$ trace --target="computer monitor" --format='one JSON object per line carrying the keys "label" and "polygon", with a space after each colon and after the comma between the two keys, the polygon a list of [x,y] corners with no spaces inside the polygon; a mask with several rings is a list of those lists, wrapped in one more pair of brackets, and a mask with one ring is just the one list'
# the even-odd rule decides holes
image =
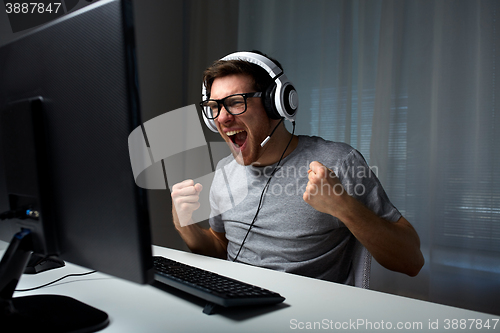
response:
{"label": "computer monitor", "polygon": [[[97,319],[89,319],[95,314],[92,309],[77,302],[78,311],[73,309],[72,301],[34,296],[12,298],[12,294],[31,252],[42,256],[55,255],[66,261],[139,283],[148,283],[153,281],[151,239],[146,192],[135,184],[129,158],[128,137],[132,130],[141,125],[131,0],[101,0],[43,26],[0,48],[0,204],[0,239],[11,243],[0,263],[0,332],[10,322],[16,322],[16,331],[36,316],[36,330],[43,330],[43,320],[50,326],[55,324],[88,326],[88,330],[100,329],[107,324],[107,314],[97,311]],[[75,311],[76,316],[63,319]],[[58,327],[57,331],[74,329]],[[55,312],[66,310],[62,316]],[[35,308],[31,313],[26,307]],[[56,331],[48,326],[47,331]]]}

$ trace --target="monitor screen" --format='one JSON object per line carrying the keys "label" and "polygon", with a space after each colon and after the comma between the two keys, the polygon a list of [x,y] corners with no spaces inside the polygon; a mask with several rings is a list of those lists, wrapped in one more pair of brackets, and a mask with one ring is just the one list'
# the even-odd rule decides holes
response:
{"label": "monitor screen", "polygon": [[[56,255],[66,261],[139,283],[149,283],[153,280],[150,230],[146,192],[135,184],[128,151],[128,135],[141,123],[131,1],[101,0],[43,26],[0,48],[0,182],[0,211],[2,215],[0,239],[9,242],[23,232],[29,234],[29,250],[40,255]],[[6,254],[2,260],[0,275],[11,269],[4,264]]]}

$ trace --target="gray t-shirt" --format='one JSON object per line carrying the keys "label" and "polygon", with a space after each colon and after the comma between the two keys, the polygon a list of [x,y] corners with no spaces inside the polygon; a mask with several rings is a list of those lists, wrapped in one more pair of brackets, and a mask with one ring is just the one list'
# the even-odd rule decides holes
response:
{"label": "gray t-shirt", "polygon": [[[253,265],[346,284],[353,284],[352,259],[356,239],[345,225],[333,216],[317,211],[303,200],[303,194],[307,185],[309,164],[316,160],[336,172],[346,191],[382,218],[392,222],[397,221],[401,216],[398,210],[392,205],[375,174],[369,167],[360,153],[347,144],[327,141],[318,137],[299,136],[298,146],[292,153],[282,160],[281,167],[274,175],[262,200],[262,207],[238,257],[238,261]],[[224,232],[228,241],[228,260],[233,260],[238,251],[257,210],[262,191],[275,165],[265,167],[249,166],[241,166],[230,156],[220,161],[210,192],[211,215],[209,222],[212,229],[217,232]],[[338,186],[335,191],[340,192],[342,188]]]}

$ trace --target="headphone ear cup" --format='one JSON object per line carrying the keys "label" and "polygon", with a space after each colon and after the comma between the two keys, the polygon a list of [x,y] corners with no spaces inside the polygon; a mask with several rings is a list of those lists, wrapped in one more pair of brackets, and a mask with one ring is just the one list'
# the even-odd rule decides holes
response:
{"label": "headphone ear cup", "polygon": [[216,124],[215,126],[215,121],[213,119],[209,119],[205,116],[203,112],[202,113],[202,117],[205,123],[209,129],[213,132],[218,133],[218,130]]}
{"label": "headphone ear cup", "polygon": [[284,89],[283,108],[287,115],[287,117],[294,118],[298,108],[298,95],[293,85],[289,84],[287,84]]}
{"label": "headphone ear cup", "polygon": [[276,90],[276,84],[271,84],[266,90],[263,95],[262,98],[263,104],[267,114],[269,118],[274,119],[280,119],[282,118],[277,109],[275,105],[274,98]]}

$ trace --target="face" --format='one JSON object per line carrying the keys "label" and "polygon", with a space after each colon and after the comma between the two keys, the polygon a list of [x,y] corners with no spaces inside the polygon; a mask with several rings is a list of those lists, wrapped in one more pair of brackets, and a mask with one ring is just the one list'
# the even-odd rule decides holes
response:
{"label": "face", "polygon": [[[215,123],[221,135],[230,147],[232,152],[238,163],[248,165],[259,161],[262,157],[267,146],[261,147],[260,143],[269,135],[272,124],[265,111],[264,107],[260,98],[256,97],[252,98],[247,98],[247,110],[242,114],[234,116],[228,113],[222,105],[222,107],[218,117],[215,119]],[[214,79],[211,89],[211,99],[221,99],[232,94],[256,92],[253,86],[253,80],[251,76],[240,74],[236,74]]]}

